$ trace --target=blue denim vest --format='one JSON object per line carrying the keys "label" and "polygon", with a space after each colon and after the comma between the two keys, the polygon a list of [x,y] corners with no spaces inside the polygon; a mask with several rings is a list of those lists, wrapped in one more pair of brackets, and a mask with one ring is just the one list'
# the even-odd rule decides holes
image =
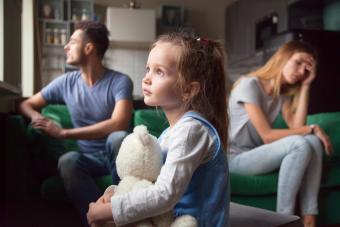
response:
{"label": "blue denim vest", "polygon": [[175,216],[179,216],[188,214],[196,218],[200,227],[229,227],[229,204],[230,200],[229,177],[229,173],[226,154],[224,154],[220,139],[216,130],[208,121],[196,112],[191,111],[186,113],[183,117],[190,117],[198,120],[204,124],[208,128],[211,135],[214,139],[216,149],[214,154],[210,161],[199,166],[194,173],[186,191],[180,200],[176,205],[174,209]]}

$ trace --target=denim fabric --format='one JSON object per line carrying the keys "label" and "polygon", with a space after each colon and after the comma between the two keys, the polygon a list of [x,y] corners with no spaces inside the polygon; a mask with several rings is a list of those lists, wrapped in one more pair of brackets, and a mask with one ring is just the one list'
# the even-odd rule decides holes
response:
{"label": "denim fabric", "polygon": [[273,171],[279,169],[279,175],[277,195],[277,212],[285,214],[294,214],[296,196],[300,190],[300,197],[301,213],[304,215],[308,214],[313,215],[318,214],[318,206],[317,201],[321,177],[323,148],[320,140],[315,135],[309,135],[303,136],[295,135],[286,137],[271,143],[263,145],[246,152],[235,155],[231,155],[229,161],[229,167],[231,172],[247,175],[258,175],[268,173]]}
{"label": "denim fabric", "polygon": [[60,157],[58,164],[59,171],[64,183],[65,189],[67,194],[78,211],[84,226],[88,226],[86,215],[88,208],[90,202],[95,202],[102,194],[96,183],[94,178],[109,174],[111,173],[115,184],[117,184],[119,179],[115,170],[115,159],[118,153],[119,148],[122,141],[128,133],[121,131],[111,133],[107,139],[105,151],[101,151],[90,153],[83,153],[72,151],[66,153]]}

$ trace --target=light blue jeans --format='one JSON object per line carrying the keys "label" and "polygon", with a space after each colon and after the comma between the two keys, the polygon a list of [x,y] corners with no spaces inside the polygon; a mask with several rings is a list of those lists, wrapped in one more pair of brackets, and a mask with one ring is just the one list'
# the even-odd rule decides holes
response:
{"label": "light blue jeans", "polygon": [[277,196],[277,212],[285,214],[294,214],[296,196],[300,190],[300,207],[302,215],[316,215],[318,212],[318,195],[320,184],[322,168],[322,163],[323,149],[320,139],[313,135],[300,136],[295,135],[286,137],[271,143],[260,146],[249,151],[229,157],[229,164],[230,172],[246,175],[258,175],[268,173],[273,171],[279,169],[279,174]]}
{"label": "light blue jeans", "polygon": [[63,180],[66,192],[71,201],[76,208],[80,216],[83,225],[88,226],[87,220],[86,216],[90,202],[94,202],[103,194],[96,184],[94,178],[109,174],[112,174],[114,184],[118,184],[119,178],[116,172],[115,164],[115,160],[122,141],[128,133],[124,131],[118,131],[110,134],[106,143],[105,151],[100,151],[93,153],[84,153],[73,151],[66,153],[59,158],[58,167],[60,174]]}

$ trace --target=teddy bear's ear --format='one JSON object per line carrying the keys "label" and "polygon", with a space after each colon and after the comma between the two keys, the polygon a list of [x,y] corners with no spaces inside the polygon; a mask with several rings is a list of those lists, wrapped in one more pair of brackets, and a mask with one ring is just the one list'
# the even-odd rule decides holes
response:
{"label": "teddy bear's ear", "polygon": [[133,132],[136,136],[141,142],[144,146],[150,144],[151,140],[150,142],[150,136],[148,131],[146,127],[147,126],[141,125],[139,125],[134,128]]}
{"label": "teddy bear's ear", "polygon": [[148,131],[146,126],[144,125],[137,125],[139,126],[135,126],[135,128],[133,130],[134,133],[139,134],[148,134]]}

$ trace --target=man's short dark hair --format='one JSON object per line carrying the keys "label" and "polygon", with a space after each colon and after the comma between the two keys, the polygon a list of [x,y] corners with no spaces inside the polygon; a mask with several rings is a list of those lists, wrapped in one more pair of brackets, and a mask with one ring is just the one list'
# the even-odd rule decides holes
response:
{"label": "man's short dark hair", "polygon": [[75,24],[75,30],[79,29],[85,32],[85,39],[89,40],[88,41],[93,43],[96,49],[97,54],[102,58],[103,58],[105,53],[108,48],[109,44],[109,40],[108,38],[109,32],[105,25],[101,23],[92,21],[82,21]]}

